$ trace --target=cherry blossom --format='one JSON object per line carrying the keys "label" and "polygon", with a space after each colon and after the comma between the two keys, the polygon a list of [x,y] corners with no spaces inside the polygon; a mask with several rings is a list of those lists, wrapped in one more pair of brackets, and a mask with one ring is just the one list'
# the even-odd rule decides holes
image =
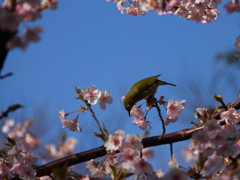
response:
{"label": "cherry blossom", "polygon": [[240,12],[240,8],[239,1],[237,0],[233,0],[228,3],[224,5],[224,9],[226,9],[229,14],[232,14],[234,12]]}
{"label": "cherry blossom", "polygon": [[133,165],[135,159],[139,157],[140,156],[139,151],[135,150],[136,149],[125,148],[122,150],[121,151],[118,156],[117,159],[118,162],[122,163],[122,167],[125,169],[131,169]]}
{"label": "cherry blossom", "polygon": [[83,94],[85,100],[87,100],[89,104],[94,105],[97,103],[101,95],[101,93],[96,86],[92,86],[89,90],[89,88],[85,88],[82,90],[82,94]]}
{"label": "cherry blossom", "polygon": [[87,162],[87,167],[90,171],[92,176],[99,177],[105,177],[107,176],[104,168],[98,167],[97,163],[95,163],[93,159]]}
{"label": "cherry blossom", "polygon": [[13,126],[14,126],[15,122],[13,119],[8,119],[10,120],[6,120],[5,123],[2,128],[2,132],[4,133],[8,133]]}
{"label": "cherry blossom", "polygon": [[140,135],[136,134],[130,135],[132,134],[128,134],[126,137],[126,140],[123,141],[122,148],[130,148],[138,150],[141,150],[143,147],[142,142],[141,144],[142,138]]}
{"label": "cherry blossom", "polygon": [[122,145],[123,140],[125,132],[124,134],[124,131],[120,130],[117,130],[114,134],[110,134],[108,139],[109,140],[105,142],[104,147],[106,147],[106,150],[119,150]]}
{"label": "cherry blossom", "polygon": [[130,112],[130,115],[133,116],[133,124],[139,126],[140,129],[145,130],[148,126],[151,127],[149,124],[150,122],[145,119],[144,116],[144,115],[141,109],[136,107],[137,106],[133,106]]}
{"label": "cherry blossom", "polygon": [[65,119],[65,115],[64,110],[60,110],[59,112],[60,116],[59,117],[62,123],[62,127],[65,128],[69,128],[69,130],[74,131],[81,132],[82,130],[80,126],[77,122],[78,115],[75,119],[71,120],[69,120]]}
{"label": "cherry blossom", "polygon": [[53,10],[56,10],[57,8],[58,3],[57,0],[43,0],[42,3],[42,5],[46,5]]}
{"label": "cherry blossom", "polygon": [[15,48],[19,48],[23,50],[25,50],[26,47],[28,43],[25,42],[24,39],[18,36],[14,36],[10,41],[8,41],[7,45],[6,45],[9,50]]}
{"label": "cherry blossom", "polygon": [[177,160],[176,159],[176,155],[174,154],[173,153],[172,157],[168,162],[168,166],[173,169],[174,168],[179,168],[179,164]]}
{"label": "cherry blossom", "polygon": [[236,111],[236,109],[232,108],[230,108],[226,111],[221,113],[220,117],[221,117],[223,121],[224,119],[226,123],[229,124],[235,125],[239,123],[240,121],[240,119]]}
{"label": "cherry blossom", "polygon": [[151,173],[153,172],[153,168],[151,164],[143,159],[138,157],[138,158],[134,160],[133,165],[134,171],[138,177],[139,176],[144,175],[144,173]]}
{"label": "cherry blossom", "polygon": [[146,160],[150,158],[153,158],[154,154],[154,151],[150,148],[145,148],[143,149],[142,150],[142,158]]}
{"label": "cherry blossom", "polygon": [[222,133],[223,133],[223,131],[221,127],[217,122],[218,121],[214,119],[209,121],[204,125],[203,131],[207,134],[210,139],[212,139],[216,137],[218,135]]}
{"label": "cherry blossom", "polygon": [[16,12],[9,12],[6,10],[2,8],[0,8],[0,29],[3,30],[9,31],[12,32],[16,32],[19,24],[22,20],[22,17],[17,14]]}
{"label": "cherry blossom", "polygon": [[167,109],[167,115],[168,115],[165,122],[165,125],[167,125],[171,122],[176,122],[178,118],[183,111],[185,103],[186,103],[186,100],[178,101],[173,101],[171,98],[168,102]]}
{"label": "cherry blossom", "polygon": [[101,93],[99,100],[98,98],[98,102],[99,104],[101,109],[104,110],[106,109],[106,104],[109,103],[107,104],[112,104],[113,100],[113,99],[110,95],[110,91],[106,91],[105,89],[105,92],[100,92],[100,95]]}
{"label": "cherry blossom", "polygon": [[59,148],[57,149],[55,145],[53,144],[51,144],[45,145],[45,149],[47,153],[48,157],[49,158],[53,160],[65,157],[73,154],[75,149],[76,143],[77,145],[77,141],[76,139],[72,137],[73,138],[68,138],[66,141],[61,143]]}
{"label": "cherry blossom", "polygon": [[174,168],[175,169],[171,169],[168,173],[163,176],[163,179],[166,180],[164,179],[169,180],[189,180],[189,177],[187,173],[178,169]]}

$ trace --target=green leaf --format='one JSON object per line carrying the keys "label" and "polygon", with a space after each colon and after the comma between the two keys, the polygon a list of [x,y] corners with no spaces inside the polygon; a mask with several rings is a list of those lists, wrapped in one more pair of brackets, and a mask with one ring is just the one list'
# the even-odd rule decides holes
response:
{"label": "green leaf", "polygon": [[110,170],[112,174],[114,177],[115,180],[117,177],[117,171],[116,167],[110,164],[109,163],[110,169]]}
{"label": "green leaf", "polygon": [[123,179],[125,179],[133,175],[134,175],[134,173],[130,173],[125,170],[127,169],[121,169],[118,174],[117,178],[118,180]]}
{"label": "green leaf", "polygon": [[202,170],[204,165],[207,160],[207,156],[206,156],[202,153],[199,154],[198,162],[196,163],[197,165],[197,171],[200,175],[200,173]]}

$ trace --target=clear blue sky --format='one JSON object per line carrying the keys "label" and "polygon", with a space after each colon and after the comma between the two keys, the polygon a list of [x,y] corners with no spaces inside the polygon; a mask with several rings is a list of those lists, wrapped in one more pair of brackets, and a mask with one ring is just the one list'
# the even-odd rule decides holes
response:
{"label": "clear blue sky", "polygon": [[[104,111],[100,110],[98,105],[93,107],[99,120],[107,125],[109,131],[113,133],[116,129],[124,129],[128,133],[143,133],[138,128],[132,125],[132,121],[128,116],[123,107],[121,97],[126,94],[131,86],[139,80],[153,75],[162,74],[160,79],[177,85],[176,87],[168,86],[158,88],[157,97],[164,95],[166,99],[181,100],[185,99],[189,102],[197,102],[201,107],[218,104],[210,97],[215,93],[220,93],[226,98],[227,102],[234,102],[239,89],[231,87],[227,83],[224,89],[211,83],[212,76],[219,77],[224,85],[226,77],[224,64],[219,65],[214,60],[214,56],[219,52],[234,49],[235,38],[239,33],[240,26],[239,21],[239,14],[228,15],[220,4],[221,13],[217,21],[207,24],[200,24],[170,15],[159,16],[155,13],[148,12],[146,16],[134,17],[130,15],[121,14],[114,3],[103,1],[59,1],[59,8],[55,11],[50,10],[42,13],[43,18],[33,24],[44,27],[40,42],[29,46],[24,52],[17,49],[10,52],[7,58],[2,74],[13,72],[14,76],[9,77],[0,81],[0,110],[5,110],[9,105],[17,103],[23,104],[25,108],[9,115],[16,119],[26,119],[37,116],[39,126],[38,131],[42,132],[41,127],[49,133],[43,139],[43,143],[58,143],[59,132],[68,132],[68,136],[75,136],[79,141],[78,152],[103,145],[101,141],[92,136],[92,132],[97,132],[96,126],[88,113],[80,115],[79,122],[83,130],[82,133],[72,133],[62,128],[57,112],[62,109],[68,112],[78,109],[81,102],[75,99],[76,95],[74,89],[76,85],[82,88],[97,85],[101,91],[109,90],[115,102]],[[196,107],[188,104],[183,115],[176,124],[170,124],[167,128],[167,133],[192,126],[187,122],[195,119],[191,114]],[[149,115],[149,119],[153,123],[149,136],[161,134],[161,125],[157,116],[157,112],[153,110]],[[166,169],[164,162],[170,158],[168,148],[156,147],[156,153],[161,151],[160,160],[155,167]],[[198,85],[198,90],[203,97],[196,97],[192,81]],[[180,148],[186,146],[178,143],[173,147]],[[234,67],[232,72],[239,72]],[[93,144],[86,141],[87,137]],[[164,159],[163,164],[159,162]],[[237,81],[235,76],[233,80]]]}

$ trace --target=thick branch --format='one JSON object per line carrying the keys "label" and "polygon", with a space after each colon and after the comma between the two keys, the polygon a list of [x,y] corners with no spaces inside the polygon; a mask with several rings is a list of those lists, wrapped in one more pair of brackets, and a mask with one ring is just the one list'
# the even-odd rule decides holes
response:
{"label": "thick branch", "polygon": [[0,28],[0,73],[4,65],[4,63],[6,59],[6,57],[8,53],[8,49],[6,47],[7,42],[17,33],[15,32],[2,31]]}

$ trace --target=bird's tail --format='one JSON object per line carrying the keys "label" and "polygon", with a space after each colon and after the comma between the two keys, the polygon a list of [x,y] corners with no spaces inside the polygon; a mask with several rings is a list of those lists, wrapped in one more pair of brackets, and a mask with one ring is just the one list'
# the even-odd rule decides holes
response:
{"label": "bird's tail", "polygon": [[159,80],[159,86],[162,85],[170,85],[175,86],[177,85],[169,83]]}

